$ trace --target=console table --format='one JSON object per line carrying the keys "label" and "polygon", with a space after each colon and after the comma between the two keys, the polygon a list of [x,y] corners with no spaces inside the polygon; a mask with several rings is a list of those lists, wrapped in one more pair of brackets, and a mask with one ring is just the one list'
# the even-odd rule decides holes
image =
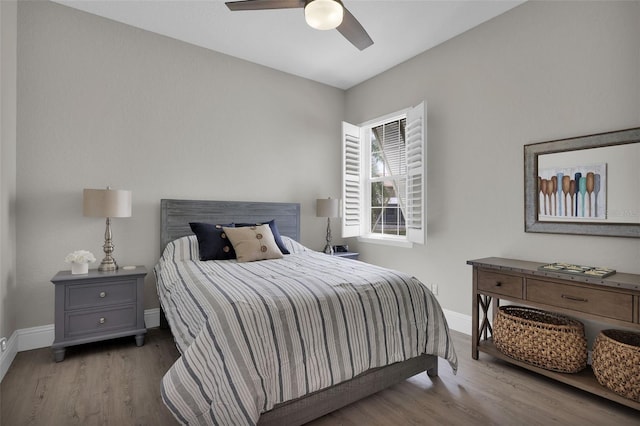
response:
{"label": "console table", "polygon": [[545,263],[491,257],[474,260],[470,260],[466,263],[473,266],[472,343],[472,358],[477,360],[480,351],[524,368],[622,404],[640,410],[640,403],[616,394],[598,383],[590,367],[577,374],[558,373],[533,366],[506,356],[495,347],[491,338],[493,317],[490,318],[490,311],[494,317],[501,300],[506,300],[520,304],[609,324],[611,328],[622,327],[640,330],[640,275],[635,274],[617,273],[605,278],[579,276],[537,269]]}

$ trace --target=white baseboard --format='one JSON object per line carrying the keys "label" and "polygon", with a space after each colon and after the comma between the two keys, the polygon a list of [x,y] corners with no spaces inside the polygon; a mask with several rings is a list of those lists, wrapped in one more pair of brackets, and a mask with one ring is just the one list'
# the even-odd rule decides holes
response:
{"label": "white baseboard", "polygon": [[54,340],[55,330],[53,324],[17,330],[18,337],[18,352],[36,349],[51,346]]}
{"label": "white baseboard", "polygon": [[0,384],[15,357],[18,351],[18,333],[14,332],[10,337],[7,342],[7,346],[6,350],[0,353]]}
{"label": "white baseboard", "polygon": [[149,309],[145,310],[144,315],[145,324],[146,328],[155,328],[159,327],[160,323],[160,308]]}
{"label": "white baseboard", "polygon": [[473,334],[472,333],[472,317],[468,315],[463,314],[453,311],[442,309],[450,329],[459,332],[469,335]]}

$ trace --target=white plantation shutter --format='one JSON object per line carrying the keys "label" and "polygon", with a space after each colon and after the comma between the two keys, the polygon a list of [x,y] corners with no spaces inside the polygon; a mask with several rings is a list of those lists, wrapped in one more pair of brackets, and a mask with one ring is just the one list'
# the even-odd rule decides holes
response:
{"label": "white plantation shutter", "polygon": [[344,122],[343,123],[342,129],[343,135],[343,199],[342,238],[352,237],[361,235],[362,222],[362,196],[363,192],[362,183],[362,152],[360,127]]}
{"label": "white plantation shutter", "polygon": [[396,176],[406,173],[405,141],[402,135],[402,120],[396,120],[383,125],[377,126],[374,130],[382,148],[382,154],[384,159],[386,170],[385,175]]}
{"label": "white plantation shutter", "polygon": [[424,196],[426,183],[426,144],[425,107],[424,102],[406,112],[406,137],[407,193],[406,206],[404,210],[406,225],[407,237],[409,241],[417,243],[424,244],[425,238],[426,210],[426,201]]}

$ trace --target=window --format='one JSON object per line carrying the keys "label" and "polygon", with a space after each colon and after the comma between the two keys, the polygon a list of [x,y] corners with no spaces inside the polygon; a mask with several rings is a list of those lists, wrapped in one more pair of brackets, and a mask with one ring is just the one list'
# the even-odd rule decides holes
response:
{"label": "window", "polygon": [[419,105],[357,126],[343,122],[343,238],[356,236],[379,241],[405,243],[424,243],[425,233],[425,210],[424,195],[425,183],[424,102]]}
{"label": "window", "polygon": [[369,171],[366,175],[370,183],[366,186],[369,190],[367,198],[370,202],[370,219],[368,230],[371,234],[380,235],[406,235],[405,219],[401,207],[401,198],[407,183],[406,164],[406,118],[400,118],[365,128],[365,142],[368,146],[371,160]]}

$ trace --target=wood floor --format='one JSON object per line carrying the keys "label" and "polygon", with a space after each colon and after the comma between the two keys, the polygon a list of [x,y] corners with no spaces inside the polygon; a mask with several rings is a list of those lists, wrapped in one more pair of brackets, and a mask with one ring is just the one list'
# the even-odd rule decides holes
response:
{"label": "wood floor", "polygon": [[[470,336],[453,332],[454,341],[460,362],[458,375],[454,376],[447,364],[441,361],[439,377],[433,380],[422,374],[313,422],[311,426],[348,425],[384,426],[396,425],[640,425],[640,412],[569,387],[481,354],[480,360],[474,362],[470,356]],[[173,425],[177,424],[162,402],[159,393],[160,378],[178,356],[169,330],[150,329],[144,347],[136,347],[132,338],[68,348],[66,361],[53,363],[50,349],[41,349],[19,353],[0,386],[0,426],[40,425],[55,426],[80,425]]]}

